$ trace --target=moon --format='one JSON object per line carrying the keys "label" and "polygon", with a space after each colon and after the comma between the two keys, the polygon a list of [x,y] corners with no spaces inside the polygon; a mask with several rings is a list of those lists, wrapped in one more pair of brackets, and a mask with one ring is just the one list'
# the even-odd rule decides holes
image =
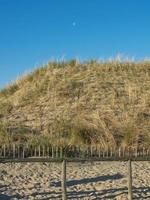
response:
{"label": "moon", "polygon": [[76,26],[76,22],[73,22],[72,25],[73,26],[75,27]]}

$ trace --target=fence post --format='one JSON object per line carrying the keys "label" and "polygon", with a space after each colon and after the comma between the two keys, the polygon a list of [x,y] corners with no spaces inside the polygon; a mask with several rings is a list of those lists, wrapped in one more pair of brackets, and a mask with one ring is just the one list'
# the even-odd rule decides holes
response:
{"label": "fence post", "polygon": [[18,144],[18,159],[20,156],[20,146]]}
{"label": "fence post", "polygon": [[47,157],[50,157],[49,152],[50,148],[49,150],[49,146],[47,146]]}
{"label": "fence post", "polygon": [[54,146],[52,146],[52,158],[54,158]]}
{"label": "fence post", "polygon": [[105,156],[105,150],[103,148],[103,159]]}
{"label": "fence post", "polygon": [[147,149],[147,158],[149,158],[149,149]]}
{"label": "fence post", "polygon": [[131,159],[129,159],[128,164],[128,200],[133,200],[132,187],[132,168]]}
{"label": "fence post", "polygon": [[23,160],[25,157],[25,146],[23,144],[23,149],[22,156]]}
{"label": "fence post", "polygon": [[143,158],[145,155],[145,148],[143,146]]}
{"label": "fence post", "polygon": [[121,156],[121,148],[119,146],[119,159]]}
{"label": "fence post", "polygon": [[41,154],[41,149],[39,144],[38,151],[39,155],[38,155],[40,158]]}
{"label": "fence post", "polygon": [[137,146],[135,152],[136,150],[135,154],[135,157],[138,157],[138,148]]}
{"label": "fence post", "polygon": [[67,200],[67,194],[66,181],[66,161],[67,160],[63,159],[62,166],[62,200]]}
{"label": "fence post", "polygon": [[36,158],[37,155],[37,151],[35,146],[34,151],[34,155]]}
{"label": "fence post", "polygon": [[113,157],[113,150],[111,146],[110,151],[110,157]]}
{"label": "fence post", "polygon": [[4,157],[6,157],[6,145],[4,143],[3,149]]}
{"label": "fence post", "polygon": [[99,145],[98,152],[99,155],[98,155],[100,159],[101,155],[101,150]]}
{"label": "fence post", "polygon": [[93,154],[93,146],[91,144],[90,148],[91,146],[91,155],[90,155],[92,158]]}
{"label": "fence post", "polygon": [[45,155],[45,147],[43,145],[43,158]]}
{"label": "fence post", "polygon": [[13,158],[15,158],[15,144],[13,144]]}
{"label": "fence post", "polygon": [[63,156],[63,149],[64,148],[60,147],[60,158],[64,157]]}
{"label": "fence post", "polygon": [[57,145],[56,148],[56,158],[58,158],[58,150],[59,150]]}

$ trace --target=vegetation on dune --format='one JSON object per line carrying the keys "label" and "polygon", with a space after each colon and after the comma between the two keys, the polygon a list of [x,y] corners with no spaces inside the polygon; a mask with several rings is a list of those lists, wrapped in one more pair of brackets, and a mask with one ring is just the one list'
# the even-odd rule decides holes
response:
{"label": "vegetation on dune", "polygon": [[84,63],[80,63],[75,60],[67,62],[50,62],[46,65],[33,71],[29,74],[23,76],[14,83],[10,84],[0,92],[0,138],[1,143],[6,142],[24,142],[36,145],[43,144],[72,145],[96,144],[103,148],[119,146],[127,147],[132,146],[143,146],[148,147],[150,143],[150,62],[144,62],[137,63],[127,62],[121,62],[115,61],[111,62],[99,63],[95,61],[91,61]]}

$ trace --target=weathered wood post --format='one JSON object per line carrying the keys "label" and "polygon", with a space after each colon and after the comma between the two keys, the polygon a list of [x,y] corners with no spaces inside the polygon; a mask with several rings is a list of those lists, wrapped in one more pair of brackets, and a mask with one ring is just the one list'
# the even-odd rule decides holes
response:
{"label": "weathered wood post", "polygon": [[58,146],[56,146],[56,158],[58,158],[58,150],[59,152]]}
{"label": "weathered wood post", "polygon": [[39,153],[39,158],[41,155],[41,151],[40,144],[38,149]]}
{"label": "weathered wood post", "polygon": [[15,158],[15,144],[13,144],[13,158]]}
{"label": "weathered wood post", "polygon": [[0,146],[0,157],[4,156],[3,155],[3,146]]}
{"label": "weathered wood post", "polygon": [[138,147],[136,147],[135,152],[135,157],[138,157]]}
{"label": "weathered wood post", "polygon": [[145,148],[143,146],[143,158],[145,155]]}
{"label": "weathered wood post", "polygon": [[18,159],[20,156],[20,146],[18,144]]}
{"label": "weathered wood post", "polygon": [[43,158],[45,155],[45,147],[43,145]]}
{"label": "weathered wood post", "polygon": [[121,148],[119,146],[119,153],[118,151],[119,157],[120,159],[121,155]]}
{"label": "weathered wood post", "polygon": [[129,159],[128,164],[128,200],[133,200],[132,187],[132,168],[131,159]]}
{"label": "weathered wood post", "polygon": [[147,158],[149,158],[149,149],[147,149]]}
{"label": "weathered wood post", "polygon": [[98,152],[99,155],[98,155],[100,159],[101,155],[101,150],[99,145]]}
{"label": "weathered wood post", "polygon": [[67,200],[67,194],[66,181],[66,161],[67,160],[63,159],[62,166],[62,200]]}
{"label": "weathered wood post", "polygon": [[4,143],[3,150],[3,154],[5,158],[6,156],[6,145]]}
{"label": "weathered wood post", "polygon": [[105,150],[103,148],[103,159],[105,156]]}
{"label": "weathered wood post", "polygon": [[54,147],[52,145],[52,157],[53,159],[55,155],[54,154]]}
{"label": "weathered wood post", "polygon": [[50,149],[48,145],[47,150],[47,157],[50,157],[49,152]]}
{"label": "weathered wood post", "polygon": [[91,153],[90,155],[92,158],[93,154],[93,146],[91,144]]}
{"label": "weathered wood post", "polygon": [[25,157],[25,146],[23,144],[22,155],[23,160]]}
{"label": "weathered wood post", "polygon": [[34,151],[34,155],[36,158],[37,155],[37,151],[35,146]]}
{"label": "weathered wood post", "polygon": [[63,149],[64,148],[60,147],[60,158],[64,157],[63,156]]}

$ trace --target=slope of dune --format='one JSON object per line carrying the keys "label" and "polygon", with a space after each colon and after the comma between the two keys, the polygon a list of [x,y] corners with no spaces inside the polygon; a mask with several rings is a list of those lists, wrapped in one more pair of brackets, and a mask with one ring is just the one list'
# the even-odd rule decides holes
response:
{"label": "slope of dune", "polygon": [[45,144],[49,143],[73,145],[74,144],[83,144],[87,143],[98,144],[103,147],[114,146],[149,146],[150,142],[150,62],[135,63],[129,62],[113,62],[99,63],[95,61],[91,61],[84,63],[80,63],[73,59],[72,61],[59,63],[55,62],[50,62],[28,74],[24,75],[14,82],[9,85],[0,92],[0,131],[1,143],[20,142],[25,142],[33,144]]}

